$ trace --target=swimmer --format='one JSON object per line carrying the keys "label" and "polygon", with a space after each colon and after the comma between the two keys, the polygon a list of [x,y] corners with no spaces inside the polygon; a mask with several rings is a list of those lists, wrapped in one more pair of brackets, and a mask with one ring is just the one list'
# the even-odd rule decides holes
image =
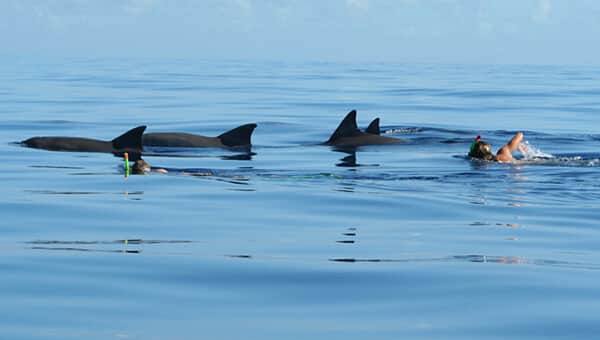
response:
{"label": "swimmer", "polygon": [[520,143],[523,139],[523,132],[517,132],[506,145],[502,146],[498,151],[495,156],[492,153],[490,144],[480,140],[480,136],[477,137],[471,146],[468,156],[473,158],[490,161],[505,162],[513,162],[514,160],[512,154],[518,149],[523,155],[526,152],[525,147]]}
{"label": "swimmer", "polygon": [[144,175],[149,173],[152,171],[165,174],[169,172],[165,169],[159,168],[155,169],[152,169],[150,164],[140,157],[132,166],[132,172],[135,174],[140,174]]}
{"label": "swimmer", "polygon": [[131,169],[133,174],[146,174],[150,172],[151,168],[150,164],[141,158],[137,159],[131,167]]}
{"label": "swimmer", "polygon": [[[144,175],[151,173],[167,174],[171,172],[164,168],[152,168],[148,162],[141,158],[140,158],[135,161],[131,167],[133,174]],[[183,170],[178,170],[176,169],[170,173],[175,174],[193,176],[199,177],[212,176],[216,175],[212,171],[208,170],[195,171],[193,170],[189,171]]]}

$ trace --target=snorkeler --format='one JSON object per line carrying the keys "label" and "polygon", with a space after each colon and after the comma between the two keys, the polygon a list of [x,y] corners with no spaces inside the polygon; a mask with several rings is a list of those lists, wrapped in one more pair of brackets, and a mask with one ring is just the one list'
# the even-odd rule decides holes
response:
{"label": "snorkeler", "polygon": [[480,140],[480,136],[478,136],[472,144],[468,156],[473,158],[490,161],[505,162],[510,162],[514,160],[512,154],[518,149],[521,153],[525,154],[525,147],[520,143],[523,139],[523,132],[517,132],[506,145],[502,146],[494,156],[491,150],[491,147],[489,143]]}
{"label": "snorkeler", "polygon": [[135,174],[146,174],[150,172],[151,168],[150,164],[140,157],[141,158],[137,159],[131,167],[132,172]]}
{"label": "snorkeler", "polygon": [[164,174],[168,173],[168,170],[163,168],[152,168],[150,164],[146,161],[140,157],[141,158],[137,159],[131,167],[133,174],[141,175],[145,175],[151,173],[149,172],[154,172]]}
{"label": "snorkeler", "polygon": [[131,170],[133,174],[140,175],[146,175],[152,173],[166,174],[171,173],[179,175],[185,175],[199,177],[213,176],[216,174],[210,170],[206,169],[185,169],[181,170],[177,169],[155,168],[153,167],[146,161],[140,157],[131,166]]}

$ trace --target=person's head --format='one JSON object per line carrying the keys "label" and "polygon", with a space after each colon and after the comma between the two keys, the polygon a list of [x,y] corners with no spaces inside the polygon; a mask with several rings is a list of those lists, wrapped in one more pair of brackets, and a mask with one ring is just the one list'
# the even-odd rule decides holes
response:
{"label": "person's head", "polygon": [[137,159],[139,160],[136,160],[132,167],[133,173],[136,174],[146,174],[150,172],[151,168],[150,164],[141,158]]}
{"label": "person's head", "polygon": [[485,160],[491,161],[494,160],[494,156],[491,150],[491,146],[489,143],[482,141],[476,141],[472,146],[470,151],[469,153],[469,157]]}

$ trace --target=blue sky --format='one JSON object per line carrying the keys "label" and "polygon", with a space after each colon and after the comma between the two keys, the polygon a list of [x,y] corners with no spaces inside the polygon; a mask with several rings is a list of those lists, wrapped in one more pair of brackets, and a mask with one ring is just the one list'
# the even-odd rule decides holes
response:
{"label": "blue sky", "polygon": [[409,0],[130,0],[1,0],[0,5],[0,43],[3,48],[0,54],[12,56],[95,57],[152,57],[222,59],[250,59],[308,61],[395,62],[488,63],[511,64],[576,64],[600,65],[600,0],[433,0],[429,1]]}

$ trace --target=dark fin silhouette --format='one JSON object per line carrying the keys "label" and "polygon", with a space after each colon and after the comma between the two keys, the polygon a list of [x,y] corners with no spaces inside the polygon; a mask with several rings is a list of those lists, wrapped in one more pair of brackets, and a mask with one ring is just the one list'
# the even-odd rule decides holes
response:
{"label": "dark fin silhouette", "polygon": [[141,152],[133,151],[116,150],[112,153],[115,157],[122,158],[123,158],[125,153],[129,154],[128,155],[129,162],[132,163],[142,159],[142,154]]}
{"label": "dark fin silhouette", "polygon": [[351,136],[355,134],[358,130],[356,119],[356,110],[351,110],[342,121],[326,143],[326,144],[334,142],[338,138]]}
{"label": "dark fin silhouette", "polygon": [[379,118],[375,118],[369,125],[365,131],[367,133],[371,134],[380,135],[380,129],[379,124],[380,120]]}
{"label": "dark fin silhouette", "polygon": [[[142,153],[140,152],[128,152],[128,157],[130,162],[135,162],[142,159]],[[123,153],[118,154],[117,152],[116,156],[119,157],[123,157]]]}
{"label": "dark fin silhouette", "polygon": [[147,126],[140,126],[126,132],[120,136],[112,140],[112,145],[115,150],[136,150],[143,151],[142,140],[142,135]]}
{"label": "dark fin silhouette", "polygon": [[251,136],[254,130],[258,125],[253,123],[249,124],[242,125],[238,127],[228,131],[218,136],[218,137],[224,145],[229,147],[244,146],[251,146]]}

